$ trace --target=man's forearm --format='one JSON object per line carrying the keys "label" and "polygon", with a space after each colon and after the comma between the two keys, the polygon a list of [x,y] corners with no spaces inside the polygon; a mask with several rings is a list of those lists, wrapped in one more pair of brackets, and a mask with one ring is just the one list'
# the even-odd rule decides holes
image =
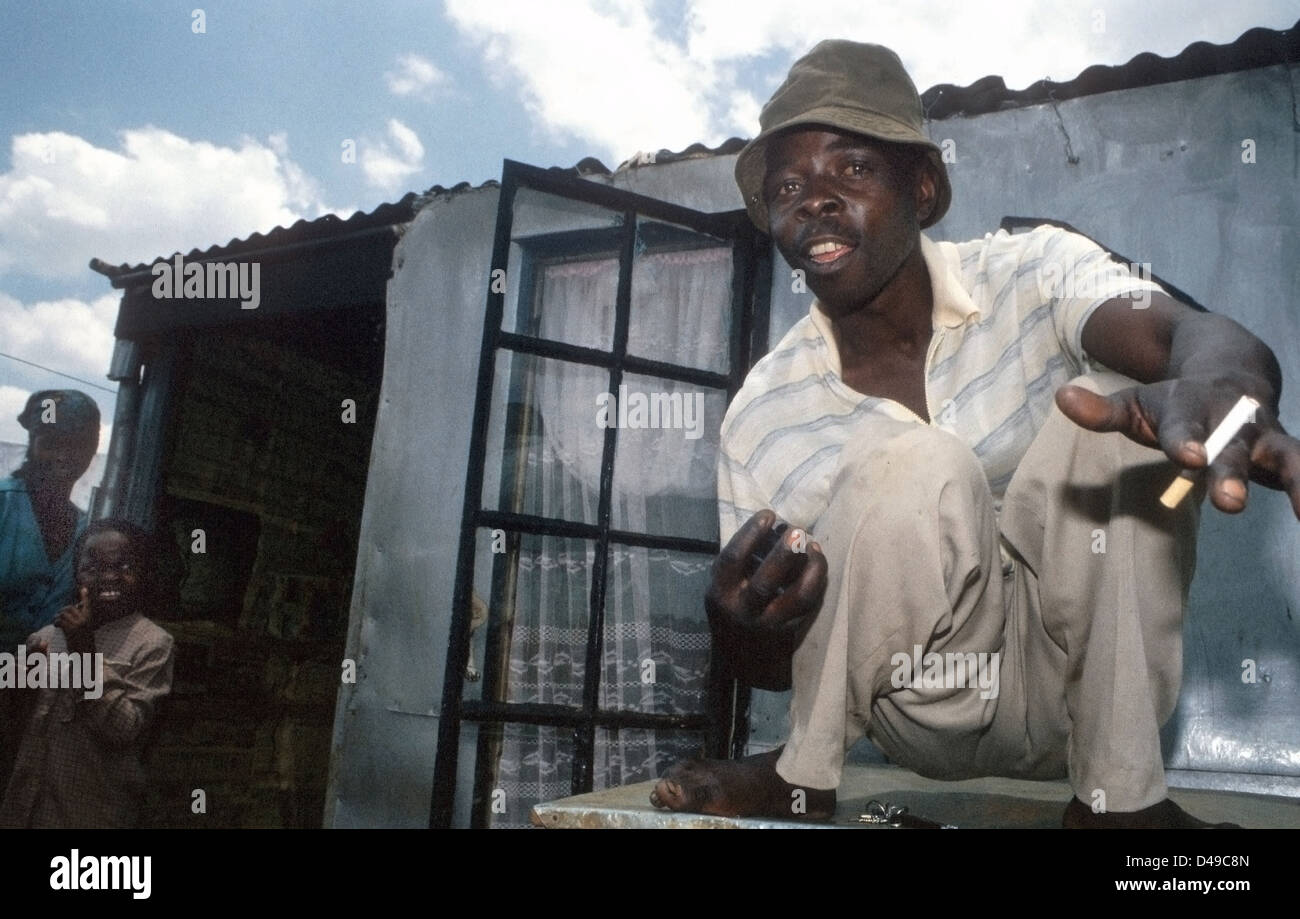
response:
{"label": "man's forearm", "polygon": [[1096,310],[1082,332],[1084,350],[1105,366],[1145,384],[1188,377],[1234,379],[1249,394],[1276,413],[1282,386],[1280,367],[1270,347],[1239,324],[1222,315],[1197,311],[1163,293],[1154,293],[1147,309],[1134,309],[1131,302],[1123,299],[1110,300]]}
{"label": "man's forearm", "polygon": [[1082,341],[1086,353],[1106,366],[1138,381],[1140,385],[1103,400],[1074,385],[1060,388],[1056,405],[1076,423],[1095,432],[1119,432],[1148,447],[1159,447],[1184,468],[1194,469],[1206,464],[1203,442],[1244,395],[1261,405],[1253,433],[1214,459],[1209,495],[1215,507],[1232,514],[1245,508],[1247,480],[1287,492],[1296,516],[1300,520],[1300,443],[1286,433],[1278,421],[1282,376],[1276,356],[1265,343],[1228,317],[1195,311],[1163,294],[1153,295],[1148,309],[1135,309],[1119,300],[1110,300],[1096,309],[1083,330]]}

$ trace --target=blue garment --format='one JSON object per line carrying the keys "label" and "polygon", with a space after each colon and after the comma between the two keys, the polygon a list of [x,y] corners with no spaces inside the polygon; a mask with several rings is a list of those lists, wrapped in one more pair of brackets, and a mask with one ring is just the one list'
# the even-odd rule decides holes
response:
{"label": "blue garment", "polygon": [[11,652],[34,631],[53,622],[59,610],[73,601],[75,589],[74,551],[76,538],[87,526],[87,514],[79,512],[74,536],[60,558],[51,565],[25,483],[21,478],[0,478],[0,650]]}

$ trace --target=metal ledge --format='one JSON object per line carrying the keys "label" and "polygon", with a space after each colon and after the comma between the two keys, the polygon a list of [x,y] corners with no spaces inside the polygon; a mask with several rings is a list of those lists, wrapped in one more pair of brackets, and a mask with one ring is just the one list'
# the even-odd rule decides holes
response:
{"label": "metal ledge", "polygon": [[[871,799],[907,807],[912,814],[961,828],[1057,829],[1072,793],[1065,781],[1041,782],[1017,779],[985,778],[950,782],[926,779],[897,766],[851,764],[846,764],[836,816],[828,822],[721,817],[668,812],[654,808],[648,801],[653,781],[604,790],[537,805],[532,810],[532,823],[544,828],[617,829],[893,829],[857,823],[857,819]],[[1174,788],[1169,796],[1192,815],[1211,822],[1231,821],[1248,828],[1300,828],[1300,801],[1284,797],[1229,792]]]}

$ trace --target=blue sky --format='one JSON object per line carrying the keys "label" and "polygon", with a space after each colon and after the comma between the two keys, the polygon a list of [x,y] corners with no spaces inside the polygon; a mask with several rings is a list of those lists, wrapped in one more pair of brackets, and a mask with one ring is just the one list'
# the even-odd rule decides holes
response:
{"label": "blue sky", "polygon": [[[431,186],[496,178],[503,158],[565,167],[590,154],[612,167],[642,150],[673,149],[755,133],[759,108],[794,60],[822,37],[845,37],[886,43],[897,50],[922,90],[940,81],[963,85],[994,72],[1018,89],[1044,76],[1065,81],[1093,63],[1120,64],[1144,50],[1171,56],[1196,39],[1227,43],[1252,26],[1286,29],[1300,19],[1300,1],[1121,0],[875,3],[852,0],[789,3],[772,0],[558,0],[549,3],[482,0],[339,2],[149,2],[0,2],[0,58],[5,61],[5,91],[0,97],[0,352],[112,387],[105,379],[118,298],[87,261],[140,262],[332,212],[347,215]],[[14,418],[31,390],[77,384],[8,357],[0,357],[0,442],[25,439]],[[80,386],[98,397],[107,420],[112,418],[112,393]]]}

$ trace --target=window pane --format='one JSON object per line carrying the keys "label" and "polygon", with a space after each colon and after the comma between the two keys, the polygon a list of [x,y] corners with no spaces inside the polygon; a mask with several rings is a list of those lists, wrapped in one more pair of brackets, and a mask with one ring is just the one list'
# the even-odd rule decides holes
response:
{"label": "window pane", "polygon": [[634,356],[725,373],[729,365],[732,300],[732,251],[731,244],[672,225],[641,220],[638,227],[639,241],[633,265],[631,320],[629,330],[628,353]]}
{"label": "window pane", "polygon": [[623,214],[521,187],[516,194],[504,325],[505,330],[606,350],[611,350],[618,277],[618,246]]}
{"label": "window pane", "polygon": [[631,373],[625,374],[616,405],[612,402],[607,422],[620,427],[615,460],[612,518],[614,528],[661,535],[675,535],[707,540],[717,538],[716,472],[720,426],[728,404],[725,391]]}
{"label": "window pane", "polygon": [[492,618],[474,643],[476,664],[484,676],[479,684],[466,684],[465,697],[507,702],[555,704],[576,707],[581,706],[590,605],[591,578],[594,544],[584,540],[506,533],[503,541],[507,551],[492,555],[494,570],[492,588],[483,598]]}
{"label": "window pane", "polygon": [[[491,828],[530,826],[529,815],[535,804],[571,796],[573,755],[572,729],[530,725],[506,724],[491,730],[500,732],[500,757],[494,785],[486,798]],[[480,727],[481,733],[490,729],[485,725]]]}
{"label": "window pane", "polygon": [[597,520],[601,465],[605,432],[597,417],[600,406],[608,399],[609,374],[605,369],[501,350],[497,355],[482,502],[482,507],[595,524]]}
{"label": "window pane", "polygon": [[602,684],[598,702],[602,710],[623,710],[664,714],[703,713],[706,701],[706,680],[710,649],[710,632],[702,601],[710,579],[713,556],[618,545],[611,547],[605,607]]}
{"label": "window pane", "polygon": [[451,827],[466,828],[471,827],[472,815],[472,797],[474,785],[474,771],[476,762],[479,727],[475,722],[461,722],[458,751],[455,795],[454,795]]}
{"label": "window pane", "polygon": [[674,730],[620,729],[616,730],[599,728],[596,733],[595,766],[593,773],[593,789],[597,790],[648,781],[660,777],[677,761],[703,755],[705,742],[702,732]]}
{"label": "window pane", "polygon": [[[518,549],[518,537],[503,531],[498,533],[486,528],[476,530],[475,568],[471,601],[470,636],[470,652],[465,668],[462,698],[492,700],[500,698],[490,687],[500,685],[500,655],[494,650],[489,653],[489,634],[496,625],[489,620],[489,610],[503,605],[500,595],[504,588],[493,579],[506,579],[508,570],[507,561],[513,563]],[[494,657],[497,665],[489,666],[489,657]]]}

